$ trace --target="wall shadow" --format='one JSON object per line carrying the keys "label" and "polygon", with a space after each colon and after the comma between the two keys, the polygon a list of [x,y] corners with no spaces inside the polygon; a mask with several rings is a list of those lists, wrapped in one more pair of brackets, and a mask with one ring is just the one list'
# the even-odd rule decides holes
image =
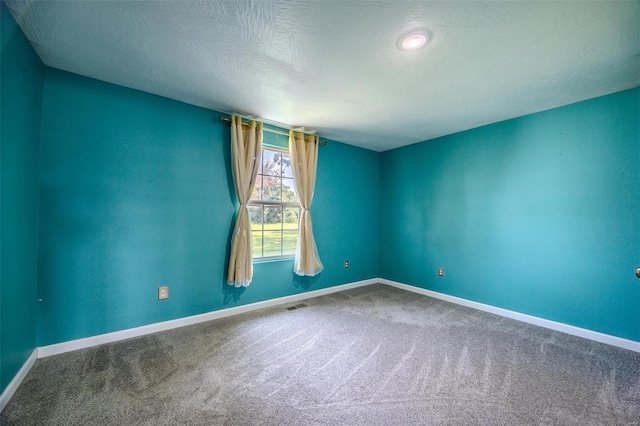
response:
{"label": "wall shadow", "polygon": [[223,298],[223,305],[227,305],[232,302],[236,302],[240,300],[242,294],[246,291],[246,287],[235,287],[228,284],[227,285],[226,280],[223,284],[222,292],[224,297]]}
{"label": "wall shadow", "polygon": [[301,288],[307,290],[320,279],[322,273],[312,277],[308,276],[300,276],[294,273],[292,280],[293,285],[297,288]]}

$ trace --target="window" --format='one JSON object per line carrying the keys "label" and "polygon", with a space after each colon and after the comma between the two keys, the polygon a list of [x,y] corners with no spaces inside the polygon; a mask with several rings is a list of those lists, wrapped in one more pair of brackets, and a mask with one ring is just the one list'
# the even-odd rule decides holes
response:
{"label": "window", "polygon": [[263,148],[261,155],[259,169],[255,188],[248,206],[252,229],[252,253],[254,259],[293,257],[295,253],[298,231],[298,220],[300,212],[298,200],[294,191],[294,183],[290,155],[286,152],[271,148]]}

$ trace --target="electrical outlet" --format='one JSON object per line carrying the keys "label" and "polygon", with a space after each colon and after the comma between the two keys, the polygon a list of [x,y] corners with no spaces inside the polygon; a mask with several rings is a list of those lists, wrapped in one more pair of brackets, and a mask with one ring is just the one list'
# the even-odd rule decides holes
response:
{"label": "electrical outlet", "polygon": [[437,269],[437,273],[438,277],[444,277],[445,275],[445,269],[442,267],[438,267]]}
{"label": "electrical outlet", "polygon": [[168,286],[160,286],[162,287],[158,287],[158,300],[164,300],[169,298],[169,293]]}
{"label": "electrical outlet", "polygon": [[344,268],[347,269],[349,268],[349,262],[350,261],[346,260],[344,262]]}

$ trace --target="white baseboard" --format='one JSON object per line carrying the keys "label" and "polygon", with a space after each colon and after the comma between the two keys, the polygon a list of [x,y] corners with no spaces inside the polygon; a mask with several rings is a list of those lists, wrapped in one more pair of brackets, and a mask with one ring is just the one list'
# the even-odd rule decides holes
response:
{"label": "white baseboard", "polygon": [[223,309],[206,313],[148,325],[123,330],[55,344],[44,346],[37,348],[38,358],[42,358],[62,353],[95,346],[176,328],[240,314],[256,310],[299,301],[372,284],[379,283],[378,278],[365,280],[302,293],[230,308]]}
{"label": "white baseboard", "polygon": [[38,357],[37,350],[34,349],[23,365],[5,389],[0,396],[0,412],[2,412],[15,392],[22,382],[34,364]]}
{"label": "white baseboard", "polygon": [[236,307],[223,309],[211,312],[109,333],[36,348],[38,359],[66,352],[95,346],[172,329],[244,313],[283,304],[291,303],[363,286],[380,283],[449,302],[487,312],[550,329],[581,337],[630,350],[640,353],[640,342],[633,341],[573,326],[464,299],[385,279],[370,279],[297,294]]}
{"label": "white baseboard", "polygon": [[517,312],[480,303],[409,285],[385,279],[379,279],[380,283],[412,292],[483,311],[534,325],[553,330],[603,343],[633,351],[640,352],[640,342],[630,340],[573,326]]}

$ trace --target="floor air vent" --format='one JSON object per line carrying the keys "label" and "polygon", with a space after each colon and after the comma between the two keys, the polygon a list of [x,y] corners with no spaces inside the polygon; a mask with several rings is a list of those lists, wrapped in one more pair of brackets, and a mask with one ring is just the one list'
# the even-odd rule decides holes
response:
{"label": "floor air vent", "polygon": [[301,308],[303,308],[309,306],[303,303],[301,303],[299,304],[285,308],[290,311],[292,310],[295,310]]}

